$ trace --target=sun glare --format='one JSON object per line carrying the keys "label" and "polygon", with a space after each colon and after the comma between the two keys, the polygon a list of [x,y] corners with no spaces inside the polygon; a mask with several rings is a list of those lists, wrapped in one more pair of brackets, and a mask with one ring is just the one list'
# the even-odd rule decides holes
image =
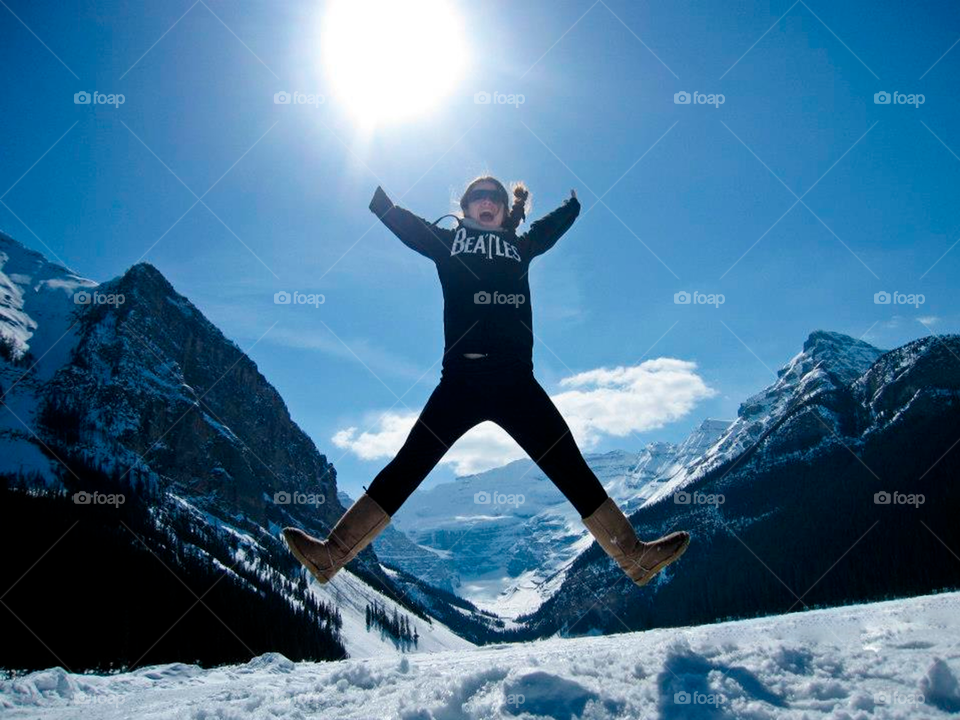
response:
{"label": "sun glare", "polygon": [[418,0],[411,2],[380,0],[334,0],[325,12],[321,34],[323,70],[333,91],[333,101],[344,103],[363,126],[406,120],[423,114],[438,106],[461,78],[465,60],[463,32],[457,15],[446,0]]}

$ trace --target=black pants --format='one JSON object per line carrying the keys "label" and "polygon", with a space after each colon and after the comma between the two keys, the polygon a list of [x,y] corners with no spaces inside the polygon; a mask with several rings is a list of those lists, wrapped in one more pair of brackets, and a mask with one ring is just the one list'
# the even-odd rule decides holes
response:
{"label": "black pants", "polygon": [[[442,379],[428,400],[417,421],[397,455],[374,479],[366,492],[392,517],[456,441],[481,421],[492,420],[510,434],[584,518],[594,512],[607,497],[607,493],[584,459],[565,421],[530,369],[525,364],[492,360],[488,357],[475,359],[458,358],[454,367],[444,367]],[[497,488],[498,492],[511,493],[509,488]]]}

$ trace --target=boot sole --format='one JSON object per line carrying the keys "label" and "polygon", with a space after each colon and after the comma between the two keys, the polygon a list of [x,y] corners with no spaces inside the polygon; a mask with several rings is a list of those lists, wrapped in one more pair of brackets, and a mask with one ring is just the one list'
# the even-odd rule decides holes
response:
{"label": "boot sole", "polygon": [[690,538],[688,537],[683,545],[677,550],[675,554],[658,563],[649,573],[646,578],[639,581],[634,580],[634,583],[640,587],[642,587],[649,583],[663,568],[675,561],[685,552],[690,543]]}
{"label": "boot sole", "polygon": [[295,543],[288,541],[285,536],[285,541],[290,551],[311,573],[315,577],[319,583],[324,584],[328,583],[333,576],[327,577],[322,574],[318,566],[304,556],[296,547]]}

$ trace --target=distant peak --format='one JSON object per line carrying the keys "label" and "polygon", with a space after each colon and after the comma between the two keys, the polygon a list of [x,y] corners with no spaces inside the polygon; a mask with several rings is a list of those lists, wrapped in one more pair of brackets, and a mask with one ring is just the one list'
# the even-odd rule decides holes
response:
{"label": "distant peak", "polygon": [[57,262],[50,261],[43,253],[26,246],[5,232],[0,231],[0,250],[6,257],[0,260],[0,269],[8,274],[12,271],[17,273],[48,278],[59,277],[90,284],[94,282],[82,276],[72,269]]}
{"label": "distant peak", "polygon": [[725,427],[729,426],[734,421],[729,420],[710,418],[705,418],[701,423],[699,427],[701,429],[707,429]]}
{"label": "distant peak", "polygon": [[126,297],[128,308],[130,302],[136,299],[146,303],[155,309],[159,307],[156,303],[167,302],[180,309],[185,315],[199,317],[206,320],[187,298],[178,292],[160,270],[148,262],[140,262],[131,266],[121,274],[101,284],[102,292],[122,294]]}
{"label": "distant peak", "polygon": [[863,341],[845,334],[833,331],[823,330],[815,330],[809,334],[803,346],[803,351],[808,353],[818,349],[844,350],[851,347],[860,346],[872,348],[875,347]]}
{"label": "distant peak", "polygon": [[132,283],[139,286],[154,287],[161,289],[164,294],[178,294],[160,270],[148,262],[140,262],[131,266],[120,276],[109,282],[127,286]]}
{"label": "distant peak", "polygon": [[126,274],[131,274],[136,275],[141,274],[157,276],[163,277],[162,273],[154,266],[148,262],[138,262],[129,268]]}

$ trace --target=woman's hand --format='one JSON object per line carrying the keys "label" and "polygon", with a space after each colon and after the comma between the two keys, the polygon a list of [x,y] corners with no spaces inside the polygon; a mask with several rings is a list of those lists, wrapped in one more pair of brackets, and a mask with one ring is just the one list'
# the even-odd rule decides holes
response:
{"label": "woman's hand", "polygon": [[373,197],[369,205],[369,209],[376,214],[378,218],[382,218],[385,213],[393,207],[393,204],[380,185],[378,185],[376,189]]}

